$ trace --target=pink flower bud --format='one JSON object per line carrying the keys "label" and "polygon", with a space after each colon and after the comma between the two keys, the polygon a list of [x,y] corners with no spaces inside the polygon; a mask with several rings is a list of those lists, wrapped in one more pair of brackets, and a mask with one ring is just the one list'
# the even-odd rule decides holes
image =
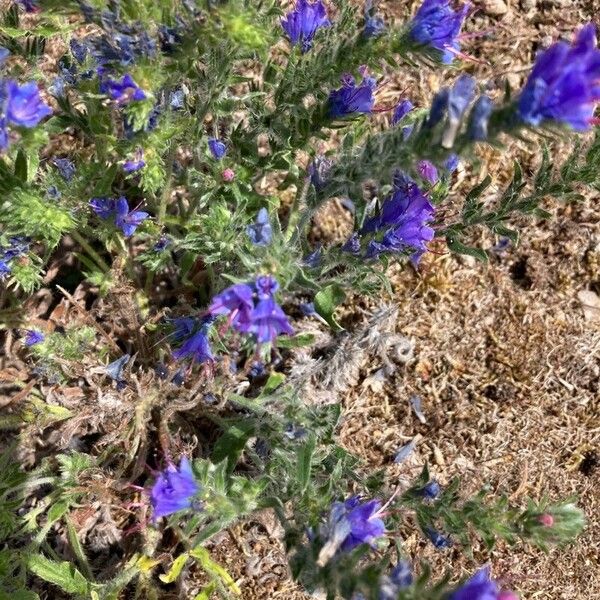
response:
{"label": "pink flower bud", "polygon": [[538,518],[539,523],[546,527],[552,527],[554,523],[554,518],[551,514],[547,513],[541,514]]}
{"label": "pink flower bud", "polygon": [[513,592],[509,590],[502,590],[497,597],[497,600],[519,600],[519,597]]}
{"label": "pink flower bud", "polygon": [[224,181],[229,183],[230,182],[235,178],[235,174],[233,170],[229,168],[226,168],[222,173],[222,177]]}

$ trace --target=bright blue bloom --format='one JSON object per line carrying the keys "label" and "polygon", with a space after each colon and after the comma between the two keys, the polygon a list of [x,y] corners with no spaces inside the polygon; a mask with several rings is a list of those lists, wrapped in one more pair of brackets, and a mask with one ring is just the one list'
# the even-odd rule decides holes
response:
{"label": "bright blue bloom", "polygon": [[4,247],[0,247],[0,280],[6,278],[11,272],[11,261],[25,254],[29,251],[29,239],[22,237],[16,236],[8,239],[8,245]]}
{"label": "bright blue bloom", "polygon": [[6,83],[6,117],[9,122],[15,125],[28,128],[34,127],[45,117],[52,114],[52,109],[44,103],[40,96],[39,90],[37,84],[33,82],[26,83],[20,86],[17,82],[11,80]]}
{"label": "bright blue bloom", "polygon": [[425,534],[432,543],[436,549],[442,549],[447,548],[452,546],[452,542],[450,538],[441,534],[432,528],[427,527],[423,530]]}
{"label": "bright blue bloom", "polygon": [[447,106],[449,119],[451,123],[456,122],[461,120],[464,113],[474,97],[476,84],[476,80],[472,77],[467,75],[461,75],[455,82],[449,93]]}
{"label": "bright blue bloom", "polygon": [[26,334],[24,342],[27,347],[30,347],[37,344],[41,343],[45,340],[45,336],[42,332],[34,330],[28,330]]}
{"label": "bright blue bloom", "polygon": [[214,138],[209,138],[208,142],[208,146],[210,151],[212,155],[215,160],[221,160],[225,155],[227,151],[227,147],[225,143],[218,139]]}
{"label": "bright blue bloom", "polygon": [[335,119],[341,118],[359,113],[368,114],[372,112],[375,100],[373,95],[376,85],[375,79],[364,75],[360,85],[356,84],[355,78],[347,74],[342,77],[342,87],[336,90],[330,92],[328,103],[328,114],[330,118]]}
{"label": "bright blue bloom", "polygon": [[125,237],[130,237],[135,232],[137,228],[143,221],[149,217],[148,212],[134,210],[130,212],[128,203],[125,197],[121,197],[116,200],[115,207],[115,225],[121,229]]}
{"label": "bright blue bloom", "polygon": [[248,284],[236,284],[227,288],[220,293],[214,296],[210,305],[208,311],[212,316],[228,315],[229,319],[229,324],[238,330],[243,332],[248,331],[250,324],[250,313],[254,306],[253,299],[254,291]]}
{"label": "bright blue bloom", "polygon": [[432,500],[436,499],[439,495],[441,491],[441,487],[437,481],[431,480],[424,486],[416,491],[416,494],[421,497],[427,499]]}
{"label": "bright blue bloom", "polygon": [[179,348],[173,351],[172,355],[177,360],[185,359],[189,358],[200,364],[207,362],[213,362],[214,358],[210,344],[209,335],[209,326],[213,319],[211,318],[202,322],[192,318],[174,319],[176,329],[173,335],[177,341],[183,342]]}
{"label": "bright blue bloom", "polygon": [[374,545],[375,541],[386,533],[385,525],[380,515],[381,502],[377,500],[371,500],[362,504],[358,496],[354,496],[343,502],[335,502],[332,506],[328,524],[329,542],[343,551],[349,551],[362,544]]}
{"label": "bright blue bloom", "polygon": [[511,597],[516,598],[512,593],[502,593],[495,581],[491,580],[490,575],[490,570],[487,565],[476,572],[476,573],[449,596],[448,600],[499,600],[502,596],[505,598]]}
{"label": "bright blue bloom", "polygon": [[169,101],[169,105],[172,110],[180,110],[184,108],[185,97],[183,89],[178,89],[171,92]]}
{"label": "bright blue bloom", "polygon": [[591,23],[581,28],[573,44],[559,41],[537,56],[534,67],[518,100],[517,107],[518,114],[522,121],[533,126],[538,126],[546,121],[566,124],[577,131],[584,131],[589,129],[596,105],[600,99],[600,52],[597,47],[595,26]]}
{"label": "bright blue bloom", "polygon": [[434,215],[434,208],[415,182],[400,172],[394,179],[394,187],[390,195],[385,199],[381,209],[380,214],[366,221],[361,231],[362,235],[370,233],[377,233],[384,232],[381,241],[371,240],[367,249],[367,258],[375,257],[382,253],[391,252],[404,252],[408,251],[412,253],[411,260],[417,264],[421,256],[427,249],[426,243],[433,239],[435,232],[429,225]]}
{"label": "bright blue bloom", "polygon": [[304,257],[301,264],[310,268],[317,268],[321,264],[322,256],[322,249],[319,245],[315,250]]}
{"label": "bright blue bloom", "polygon": [[431,128],[435,127],[445,116],[450,92],[448,88],[443,88],[434,95],[426,124]]}
{"label": "bright blue bloom", "polygon": [[165,250],[171,244],[171,240],[166,235],[162,235],[156,243],[153,248],[153,250],[157,252],[161,252]]}
{"label": "bright blue bloom", "polygon": [[269,275],[262,275],[257,278],[254,285],[259,298],[262,299],[270,297],[279,289],[279,285],[275,278]]}
{"label": "bright blue bloom", "polygon": [[463,22],[471,6],[467,3],[456,11],[451,8],[451,0],[425,0],[409,25],[408,35],[416,45],[428,47],[434,50],[442,63],[447,64],[451,63],[460,48],[458,39]]}
{"label": "bright blue bloom", "polygon": [[147,165],[143,159],[144,153],[142,148],[137,148],[134,156],[130,159],[124,161],[123,166],[123,170],[127,173],[132,173],[138,171]]}
{"label": "bright blue bloom", "polygon": [[4,47],[0,47],[0,66],[2,66],[6,60],[10,55],[10,51]]}
{"label": "bright blue bloom", "polygon": [[422,179],[433,186],[437,182],[439,177],[437,169],[434,164],[427,160],[422,160],[417,162],[417,171]]}
{"label": "bright blue bloom", "polygon": [[487,96],[482,94],[478,99],[472,109],[469,120],[467,135],[472,141],[483,141],[487,139],[488,133],[488,124],[493,108],[493,101]]}
{"label": "bright blue bloom", "polygon": [[199,493],[200,487],[195,478],[190,462],[186,457],[182,457],[179,468],[171,464],[159,475],[154,484],[151,491],[151,502],[153,509],[153,522],[161,517],[169,515],[184,509],[191,508],[193,501],[193,497]]}
{"label": "bright blue bloom", "polygon": [[103,93],[107,93],[116,103],[120,105],[127,104],[133,101],[138,101],[146,99],[146,93],[135,83],[130,74],[126,74],[122,77],[121,81],[110,79],[103,81],[100,88]]}
{"label": "bright blue bloom", "polygon": [[358,233],[354,233],[342,246],[342,250],[350,253],[356,255],[360,254],[361,248],[361,242]]}
{"label": "bright blue bloom", "polygon": [[255,361],[251,366],[248,373],[249,377],[254,378],[263,377],[266,373],[266,371],[264,363],[260,361]]}
{"label": "bright blue bloom", "polygon": [[406,99],[399,102],[395,108],[392,116],[391,123],[393,125],[395,125],[401,121],[409,112],[413,110],[414,106],[410,100]]}
{"label": "bright blue bloom", "polygon": [[124,369],[126,365],[129,361],[131,357],[129,354],[124,354],[119,358],[107,365],[105,369],[106,374],[114,381],[118,384],[124,381],[122,374]]}
{"label": "bright blue bloom", "polygon": [[93,198],[89,204],[93,211],[102,219],[114,218],[116,226],[122,230],[125,237],[130,237],[144,220],[149,217],[149,213],[142,211],[130,211],[128,203],[126,198],[121,197],[117,199]]}
{"label": "bright blue bloom", "polygon": [[76,172],[76,168],[74,164],[71,160],[64,158],[56,158],[52,160],[53,165],[56,166],[62,177],[67,181],[71,181]]}
{"label": "bright blue bloom", "polygon": [[301,44],[302,53],[308,51],[312,46],[312,42],[316,32],[319,28],[331,26],[331,24],[327,17],[326,10],[322,0],[318,0],[314,3],[307,0],[297,0],[295,8],[287,14],[281,21],[281,25],[287,34],[292,45]]}
{"label": "bright blue bloom", "polygon": [[259,246],[265,246],[271,243],[272,237],[272,228],[269,219],[269,215],[267,209],[263,207],[258,212],[255,223],[247,226],[246,231],[247,234],[253,244]]}

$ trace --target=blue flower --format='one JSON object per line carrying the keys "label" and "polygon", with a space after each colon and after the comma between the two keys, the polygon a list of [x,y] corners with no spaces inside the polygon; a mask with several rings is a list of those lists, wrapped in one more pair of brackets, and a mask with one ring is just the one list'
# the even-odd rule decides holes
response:
{"label": "blue flower", "polygon": [[450,154],[444,163],[444,167],[449,173],[453,173],[458,167],[460,160],[457,154],[452,153],[454,154]]}
{"label": "blue flower", "polygon": [[91,208],[100,218],[105,219],[113,217],[115,221],[115,225],[121,229],[126,237],[130,237],[135,232],[137,228],[149,215],[147,212],[134,210],[130,212],[128,203],[125,197],[121,197],[117,199],[93,198],[89,203]]}
{"label": "blue flower", "polygon": [[29,239],[22,237],[16,236],[8,239],[8,245],[0,248],[0,280],[5,279],[11,272],[11,264],[14,259],[25,254],[29,251]]}
{"label": "blue flower", "polygon": [[120,81],[111,79],[102,82],[100,88],[101,92],[106,93],[119,105],[127,104],[133,101],[138,101],[146,99],[147,97],[144,91],[135,83],[130,74],[125,74]]}
{"label": "blue flower", "polygon": [[27,347],[30,347],[37,344],[41,343],[45,340],[45,336],[42,332],[34,330],[28,330],[26,334],[24,342]]}
{"label": "blue flower", "polygon": [[247,234],[253,244],[259,246],[265,246],[271,243],[272,237],[272,228],[269,219],[269,215],[267,209],[263,207],[258,212],[255,223],[247,226],[246,231]]}
{"label": "blue flower", "polygon": [[488,96],[483,95],[479,97],[474,106],[469,117],[469,122],[467,131],[467,135],[470,140],[477,141],[483,141],[487,139],[488,135],[488,124],[493,108],[493,102]]}
{"label": "blue flower", "polygon": [[307,173],[310,179],[311,183],[318,192],[325,187],[329,180],[329,174],[333,165],[333,161],[325,156],[319,155],[318,154],[308,166]]}
{"label": "blue flower", "polygon": [[417,164],[417,171],[422,179],[433,186],[438,180],[438,173],[437,169],[434,164],[427,160],[420,160]]}
{"label": "blue flower", "polygon": [[176,50],[178,45],[183,41],[183,29],[179,24],[173,27],[162,24],[158,26],[158,33],[161,50],[167,54],[171,54]]}
{"label": "blue flower", "polygon": [[175,360],[180,360],[189,358],[200,364],[214,361],[209,338],[209,326],[213,319],[201,321],[191,318],[174,319],[176,329],[173,335],[178,342],[182,342],[181,346],[172,353]]}
{"label": "blue flower", "polygon": [[70,43],[69,42],[71,53],[77,62],[81,65],[85,62],[89,52],[89,48],[85,42],[81,42],[75,38],[71,38]]}
{"label": "blue flower", "polygon": [[2,66],[6,60],[10,55],[11,54],[9,50],[3,47],[0,47],[0,66]]}
{"label": "blue flower", "polygon": [[130,237],[135,232],[137,228],[143,221],[149,217],[148,212],[133,210],[135,211],[130,211],[126,198],[121,197],[116,200],[115,207],[115,225],[121,229],[126,237]]}
{"label": "blue flower", "polygon": [[278,284],[276,280],[269,276],[263,276],[256,279],[255,286],[257,290],[258,300],[251,312],[249,316],[249,326],[247,331],[255,335],[256,340],[259,344],[268,343],[273,343],[276,339],[278,335],[284,334],[291,335],[294,331],[287,317],[282,309],[272,296],[278,288]]}
{"label": "blue flower", "polygon": [[56,166],[62,177],[67,181],[71,181],[76,172],[76,169],[74,163],[68,159],[64,158],[56,158],[52,160],[53,165]]}
{"label": "blue flower", "polygon": [[597,47],[595,26],[590,23],[580,30],[572,45],[559,41],[537,56],[533,69],[517,102],[517,114],[524,123],[535,126],[548,122],[563,123],[578,131],[588,130],[597,104],[600,99],[600,52]]}
{"label": "blue flower", "polygon": [[441,534],[434,529],[430,527],[426,527],[423,531],[428,538],[432,543],[436,549],[442,549],[447,548],[452,546],[452,542],[450,538]]}
{"label": "blue flower", "polygon": [[359,86],[351,75],[346,75],[342,77],[342,87],[336,90],[331,91],[328,100],[328,114],[330,118],[336,119],[360,113],[365,114],[371,114],[375,101],[373,93],[377,84],[374,79],[365,75]]}
{"label": "blue flower", "polygon": [[50,185],[46,191],[46,193],[47,197],[53,200],[57,200],[61,198],[62,194],[61,193],[56,186],[52,185],[51,186]]}
{"label": "blue flower", "polygon": [[431,480],[423,487],[416,490],[416,494],[421,497],[426,499],[433,500],[437,498],[441,492],[441,488],[438,482],[434,480]]}
{"label": "blue flower", "polygon": [[427,249],[426,244],[433,239],[435,232],[429,225],[434,215],[434,208],[415,182],[400,172],[394,179],[394,187],[391,194],[384,200],[380,214],[366,221],[361,231],[362,236],[369,233],[384,234],[380,240],[375,239],[371,240],[367,248],[367,257],[371,258],[387,252],[412,252],[411,260],[416,264]]}
{"label": "blue flower", "polygon": [[185,97],[183,89],[177,89],[170,93],[169,105],[172,110],[180,110],[184,108]]}
{"label": "blue flower", "polygon": [[250,324],[250,313],[254,306],[253,301],[254,290],[247,284],[236,284],[227,288],[220,293],[214,296],[208,310],[209,313],[214,316],[227,315],[229,318],[229,324],[240,331],[247,331]]}
{"label": "blue flower", "polygon": [[321,264],[323,252],[321,246],[318,246],[315,250],[304,257],[302,261],[302,265],[311,268],[317,268]]}
{"label": "blue flower", "polygon": [[199,493],[200,487],[196,480],[189,461],[186,457],[182,457],[179,468],[171,464],[159,475],[154,484],[151,491],[151,502],[153,509],[153,520],[155,521],[161,517],[169,515],[184,509],[191,508],[193,501],[193,497]]}
{"label": "blue flower", "polygon": [[409,112],[413,110],[414,106],[410,100],[406,99],[399,102],[395,108],[392,115],[391,124],[395,125],[401,121]]}
{"label": "blue flower", "polygon": [[210,151],[212,155],[215,160],[221,160],[225,155],[227,151],[227,147],[225,143],[218,139],[214,138],[209,138],[208,142],[208,146]]}
{"label": "blue flower", "polygon": [[36,0],[16,0],[18,4],[22,6],[23,7],[25,11],[30,13],[37,12],[39,9]]}
{"label": "blue flower", "polygon": [[322,27],[327,27],[332,25],[327,17],[326,10],[322,0],[318,0],[314,3],[307,0],[297,0],[295,8],[287,14],[281,21],[281,25],[287,34],[292,45],[301,45],[302,52],[308,51],[312,46],[313,39],[317,30]]}
{"label": "blue flower", "polygon": [[469,579],[457,589],[449,596],[448,600],[510,600],[508,599],[519,600],[514,593],[506,591],[501,591],[497,583],[490,578],[490,568],[487,566],[480,569]]}
{"label": "blue flower", "polygon": [[39,90],[37,84],[33,82],[26,83],[20,86],[17,82],[11,80],[6,83],[6,117],[9,122],[15,125],[28,128],[34,127],[45,117],[52,114],[52,109],[44,103],[40,96]]}
{"label": "blue flower", "polygon": [[134,155],[131,159],[127,159],[123,164],[123,168],[124,172],[128,173],[132,173],[140,170],[145,167],[146,163],[143,159],[144,153],[142,148],[137,148]]}
{"label": "blue flower", "polygon": [[412,42],[419,46],[427,47],[433,50],[440,61],[445,64],[451,63],[460,48],[458,39],[463,22],[471,6],[467,3],[456,11],[451,8],[451,0],[425,0],[409,25],[408,35]]}
{"label": "blue flower", "polygon": [[161,252],[171,245],[171,241],[170,238],[163,234],[155,244],[153,248],[154,252]]}
{"label": "blue flower", "polygon": [[397,600],[402,589],[411,586],[413,581],[412,566],[407,560],[401,560],[393,569],[390,574],[382,577],[379,585],[378,596],[378,600]]}
{"label": "blue flower", "polygon": [[385,525],[381,517],[381,501],[375,500],[361,503],[360,497],[354,496],[343,502],[334,502],[331,509],[327,526],[327,541],[321,551],[318,564],[324,565],[339,549],[347,552],[362,544],[368,544],[373,546],[376,541],[386,533]]}

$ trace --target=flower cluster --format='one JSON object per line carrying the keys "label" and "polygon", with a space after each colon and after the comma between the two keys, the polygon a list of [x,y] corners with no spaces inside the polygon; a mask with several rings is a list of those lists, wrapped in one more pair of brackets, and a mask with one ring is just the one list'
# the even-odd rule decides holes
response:
{"label": "flower cluster", "polygon": [[41,120],[52,113],[52,109],[42,100],[37,84],[32,82],[20,85],[15,81],[10,80],[0,82],[0,150],[6,150],[9,145],[9,136],[8,129],[9,125],[26,128],[32,128],[38,125]]}
{"label": "flower cluster", "polygon": [[581,29],[572,45],[562,41],[554,44],[537,57],[532,71],[518,100],[517,109],[520,120],[529,125],[536,126],[548,122],[567,124],[575,130],[582,131],[589,129],[596,106],[600,99],[600,51],[597,47],[595,26],[590,23]]}
{"label": "flower cluster", "polygon": [[327,17],[326,10],[322,0],[317,0],[314,2],[307,0],[297,0],[295,8],[291,11],[281,20],[281,25],[289,38],[291,45],[300,45],[303,52],[307,52],[312,46],[313,39],[318,29],[325,27],[329,27],[331,23]]}
{"label": "flower cluster", "polygon": [[114,219],[114,225],[121,229],[125,237],[130,237],[142,222],[150,216],[147,212],[135,210],[131,211],[127,200],[124,196],[117,199],[101,198],[93,198],[90,202],[90,206],[95,213],[102,219]]}
{"label": "flower cluster", "polygon": [[23,237],[12,237],[8,239],[8,245],[0,248],[0,280],[6,278],[11,272],[11,264],[14,259],[25,254],[29,251],[29,240]]}
{"label": "flower cluster", "polygon": [[227,316],[227,324],[239,332],[253,335],[259,344],[274,343],[277,337],[282,334],[292,335],[294,331],[287,317],[275,299],[274,294],[279,286],[276,280],[268,275],[257,277],[255,284],[235,284],[214,297],[208,311],[213,317]]}
{"label": "flower cluster", "polygon": [[361,251],[361,238],[371,237],[367,244],[365,256],[369,258],[376,257],[383,253],[410,253],[412,262],[416,264],[427,249],[426,244],[433,239],[435,233],[430,224],[434,215],[434,207],[415,182],[403,173],[396,173],[393,190],[383,203],[379,214],[367,220],[360,231],[359,236],[355,236],[346,244],[345,249],[357,254]]}
{"label": "flower cluster", "polygon": [[171,464],[158,476],[151,490],[151,504],[153,508],[153,520],[155,521],[160,518],[188,508],[192,508],[194,498],[200,491],[200,486],[196,480],[190,462],[186,457],[182,457],[178,468]]}
{"label": "flower cluster", "polygon": [[175,360],[189,359],[200,364],[213,362],[214,358],[210,344],[209,335],[210,325],[215,318],[209,317],[202,319],[197,319],[190,317],[181,317],[173,320],[174,330],[172,337],[175,343],[181,345],[172,353]]}

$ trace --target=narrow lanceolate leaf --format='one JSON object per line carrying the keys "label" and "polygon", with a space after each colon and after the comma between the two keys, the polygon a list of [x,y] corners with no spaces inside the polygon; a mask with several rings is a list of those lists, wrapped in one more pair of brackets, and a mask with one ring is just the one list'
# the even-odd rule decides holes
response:
{"label": "narrow lanceolate leaf", "polygon": [[316,440],[314,436],[311,436],[298,451],[298,481],[301,493],[304,493],[308,487],[310,482],[311,469],[312,465],[312,460],[316,446]]}
{"label": "narrow lanceolate leaf", "polygon": [[185,553],[178,556],[173,562],[169,571],[165,574],[159,575],[159,579],[165,583],[172,583],[177,580],[187,561],[189,557],[189,553]]}
{"label": "narrow lanceolate leaf", "polygon": [[227,571],[220,565],[212,560],[208,551],[204,547],[198,546],[190,551],[190,555],[197,560],[205,571],[210,575],[218,579],[226,586],[227,590],[237,595],[241,595],[241,592],[235,581]]}
{"label": "narrow lanceolate leaf", "polygon": [[51,560],[39,554],[33,554],[28,557],[27,562],[27,566],[30,571],[42,579],[57,586],[67,593],[82,595],[84,596],[88,594],[89,584],[85,577],[68,561],[59,562]]}
{"label": "narrow lanceolate leaf", "polygon": [[334,331],[342,331],[343,329],[334,317],[334,312],[337,306],[343,302],[346,296],[345,292],[340,285],[333,284],[324,288],[315,295],[314,302],[315,309],[320,316],[327,322]]}

